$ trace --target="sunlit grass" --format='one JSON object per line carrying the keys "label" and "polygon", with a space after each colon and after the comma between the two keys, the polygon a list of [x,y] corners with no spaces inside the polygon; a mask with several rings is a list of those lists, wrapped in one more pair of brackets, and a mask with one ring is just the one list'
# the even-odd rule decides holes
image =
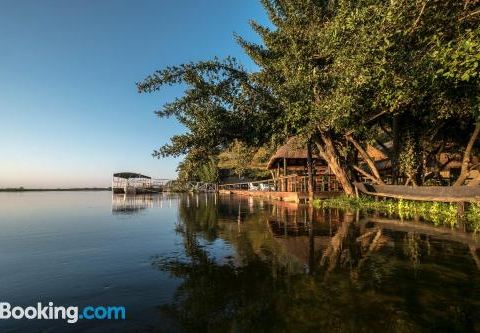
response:
{"label": "sunlit grass", "polygon": [[470,226],[474,232],[478,233],[480,230],[480,202],[477,202],[470,204],[468,210],[467,210],[465,215],[468,222],[469,222]]}
{"label": "sunlit grass", "polygon": [[[357,198],[353,197],[342,196],[340,197],[321,200],[316,200],[314,203],[315,207],[324,208],[356,209],[370,212],[377,211],[386,213],[389,215],[395,215],[403,219],[411,219],[418,217],[425,221],[433,223],[435,225],[444,225],[452,227],[456,226],[459,220],[457,209],[457,205],[452,203],[428,202],[421,202],[405,200],[380,200],[376,201],[370,198],[364,197]],[[480,203],[467,204],[465,215],[465,220],[474,232],[480,232]]]}

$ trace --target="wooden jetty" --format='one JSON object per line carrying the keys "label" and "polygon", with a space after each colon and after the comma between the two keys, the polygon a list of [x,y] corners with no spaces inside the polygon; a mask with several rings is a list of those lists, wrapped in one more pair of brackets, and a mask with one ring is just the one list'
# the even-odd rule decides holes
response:
{"label": "wooden jetty", "polygon": [[[290,202],[303,203],[309,201],[309,194],[306,192],[286,192],[264,191],[235,190],[228,190],[220,189],[219,192],[221,194],[231,194],[247,196],[255,197],[259,197]],[[315,192],[314,195],[314,199],[324,199],[334,197],[339,195],[344,192]]]}
{"label": "wooden jetty", "polygon": [[[218,186],[220,194],[230,194],[255,197],[261,197],[276,200],[299,203],[303,203],[310,200],[307,183],[308,181],[308,176],[290,175],[282,177],[260,181],[244,182],[238,183],[222,184]],[[342,188],[333,176],[320,175],[314,177],[315,189],[313,195],[313,199],[324,199],[334,197],[343,194]]]}

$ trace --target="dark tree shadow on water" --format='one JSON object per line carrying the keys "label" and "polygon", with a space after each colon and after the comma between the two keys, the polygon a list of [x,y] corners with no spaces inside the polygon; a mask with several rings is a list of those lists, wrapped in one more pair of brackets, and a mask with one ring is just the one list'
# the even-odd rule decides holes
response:
{"label": "dark tree shadow on water", "polygon": [[[180,207],[177,231],[182,237],[185,256],[172,258],[164,257],[155,258],[153,266],[181,280],[172,302],[161,306],[162,313],[176,322],[187,332],[475,332],[479,327],[478,316],[480,312],[478,278],[469,274],[478,274],[473,263],[460,260],[453,264],[451,253],[464,251],[448,244],[442,244],[443,248],[428,238],[374,228],[360,229],[352,214],[344,214],[325,247],[308,252],[313,255],[307,262],[315,262],[315,270],[303,271],[275,245],[279,243],[264,229],[266,215],[254,213],[246,216],[241,222],[230,217],[242,214],[207,204],[193,212],[187,207]],[[219,259],[206,244],[218,238],[228,241],[236,251],[237,257]],[[468,269],[459,270],[460,265],[470,265]],[[306,247],[316,243],[306,241]],[[221,212],[230,211],[228,216]]]}

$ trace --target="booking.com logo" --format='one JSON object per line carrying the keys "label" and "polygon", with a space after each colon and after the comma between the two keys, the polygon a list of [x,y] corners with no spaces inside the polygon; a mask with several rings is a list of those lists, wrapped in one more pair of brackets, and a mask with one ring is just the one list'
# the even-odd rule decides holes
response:
{"label": "booking.com logo", "polygon": [[10,319],[47,320],[56,320],[60,319],[65,320],[70,324],[74,324],[80,320],[125,320],[126,314],[125,306],[86,306],[81,309],[76,306],[54,306],[53,302],[49,302],[47,306],[43,306],[40,302],[35,306],[29,306],[25,307],[17,306],[12,307],[11,303],[5,302],[0,302],[0,320]]}

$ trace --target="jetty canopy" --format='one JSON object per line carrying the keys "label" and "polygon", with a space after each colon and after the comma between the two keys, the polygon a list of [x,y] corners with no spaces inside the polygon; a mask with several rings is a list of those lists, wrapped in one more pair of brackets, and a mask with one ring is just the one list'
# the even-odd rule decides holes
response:
{"label": "jetty canopy", "polygon": [[117,173],[113,174],[114,177],[126,179],[132,179],[136,178],[147,179],[151,179],[151,177],[143,175],[138,173],[128,172],[119,172],[121,173]]}

